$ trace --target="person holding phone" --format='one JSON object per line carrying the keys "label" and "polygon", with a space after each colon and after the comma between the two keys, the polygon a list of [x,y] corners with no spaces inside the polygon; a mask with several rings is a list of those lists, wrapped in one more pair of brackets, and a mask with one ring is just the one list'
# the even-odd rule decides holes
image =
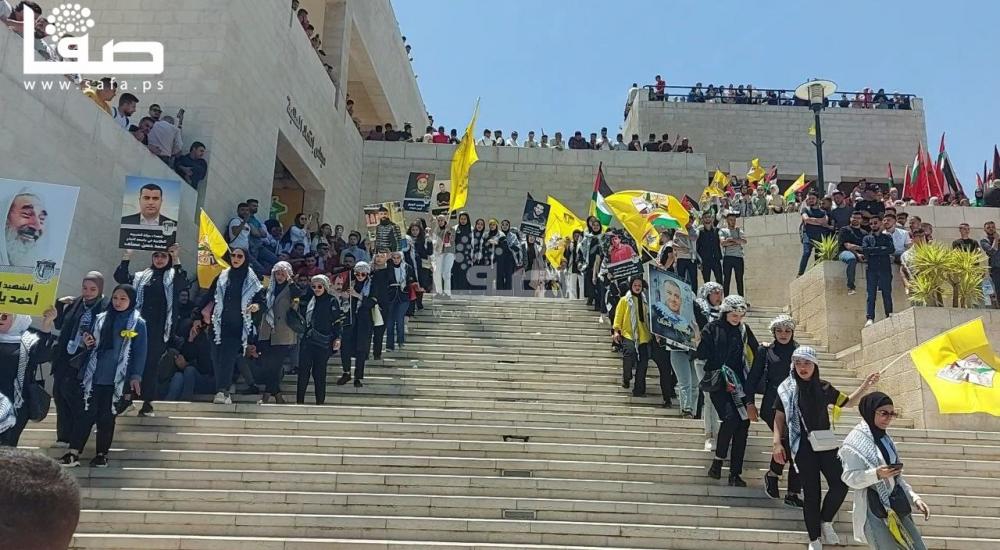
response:
{"label": "person holding phone", "polygon": [[866,543],[873,549],[890,549],[927,550],[912,518],[913,507],[923,515],[926,522],[930,516],[929,507],[904,479],[902,459],[887,429],[897,415],[892,399],[883,392],[873,392],[860,400],[859,409],[862,419],[847,436],[839,453],[843,466],[842,481],[854,490],[853,515],[854,538],[857,542]]}

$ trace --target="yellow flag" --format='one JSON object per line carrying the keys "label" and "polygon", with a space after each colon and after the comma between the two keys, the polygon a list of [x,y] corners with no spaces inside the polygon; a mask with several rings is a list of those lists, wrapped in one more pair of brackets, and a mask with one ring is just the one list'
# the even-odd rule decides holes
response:
{"label": "yellow flag", "polygon": [[575,230],[585,231],[586,223],[578,217],[570,210],[552,196],[547,196],[547,203],[551,207],[545,228],[544,239],[546,246],[546,257],[554,268],[558,268],[563,260],[566,251],[565,246],[565,239],[572,239],[572,235]]}
{"label": "yellow flag", "polygon": [[465,206],[468,198],[469,180],[469,173],[472,167],[478,160],[475,144],[474,127],[478,116],[479,100],[477,99],[473,115],[460,142],[455,151],[450,166],[451,180],[451,186],[449,212],[459,210]]}
{"label": "yellow flag", "polygon": [[980,318],[949,330],[929,340],[910,351],[910,357],[924,380],[935,395],[940,413],[944,414],[984,412],[996,416],[1000,415],[1000,363],[986,335],[982,319]]}
{"label": "yellow flag", "polygon": [[816,130],[815,123],[813,123],[810,127],[809,126],[808,135],[813,136],[817,135],[816,134]]}
{"label": "yellow flag", "polygon": [[721,197],[725,195],[725,190],[728,184],[728,177],[721,170],[717,169],[714,174],[712,180],[705,188],[702,194],[701,200],[706,200],[712,197]]}
{"label": "yellow flag", "polygon": [[659,193],[635,190],[616,192],[605,199],[612,213],[641,248],[654,253],[659,252],[660,242],[659,232],[662,227],[679,227],[680,232],[689,223],[690,215],[678,199],[672,196]]}
{"label": "yellow flag", "polygon": [[229,249],[225,240],[206,212],[202,208],[200,212],[197,263],[197,272],[199,287],[208,289],[216,276],[230,265],[222,258]]}
{"label": "yellow flag", "polygon": [[765,169],[762,168],[760,164],[759,158],[754,158],[751,162],[751,168],[747,174],[747,181],[751,183],[761,181],[765,177],[766,173]]}

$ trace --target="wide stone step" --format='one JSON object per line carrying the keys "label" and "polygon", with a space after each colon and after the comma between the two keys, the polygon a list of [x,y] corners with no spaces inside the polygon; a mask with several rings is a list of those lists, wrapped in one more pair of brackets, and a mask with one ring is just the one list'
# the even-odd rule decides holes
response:
{"label": "wide stone step", "polygon": [[[704,548],[706,543],[722,550],[756,548],[748,543],[766,544],[771,548],[802,548],[804,532],[772,529],[696,527],[653,524],[465,519],[410,516],[363,516],[330,514],[296,515],[219,512],[212,513],[165,512],[141,510],[84,510],[81,514],[80,531],[131,533],[188,534],[194,520],[198,521],[199,534],[222,536],[260,536],[295,537],[306,533],[314,537],[346,537],[362,532],[368,537],[458,542],[491,542],[502,539],[505,543],[532,544],[580,544],[611,547],[662,548],[667,540],[672,548],[685,549]],[[927,537],[927,543],[935,548],[984,548],[983,544],[1000,544],[996,539],[951,538],[945,541],[935,537]]]}

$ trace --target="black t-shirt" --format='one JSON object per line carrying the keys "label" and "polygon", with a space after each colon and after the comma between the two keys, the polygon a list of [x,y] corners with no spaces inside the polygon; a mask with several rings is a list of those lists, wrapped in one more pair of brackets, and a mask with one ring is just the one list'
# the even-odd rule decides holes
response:
{"label": "black t-shirt", "polygon": [[[827,228],[824,226],[803,223],[803,229],[806,235],[811,239],[818,239],[827,233]],[[810,218],[817,218],[817,219],[826,217],[826,212],[818,207],[804,207],[802,213],[807,215]]]}
{"label": "black t-shirt", "polygon": [[657,142],[648,142],[643,145],[643,150],[646,151],[659,151],[659,143]]}
{"label": "black t-shirt", "polygon": [[853,244],[858,246],[862,246],[862,240],[867,233],[860,227],[856,228],[849,226],[841,228],[838,233],[838,238],[840,245],[840,249],[842,252],[846,250],[845,244]]}
{"label": "black t-shirt", "polygon": [[855,203],[854,207],[854,211],[867,212],[871,215],[881,217],[885,212],[885,206],[882,201],[874,200],[863,200]]}
{"label": "black t-shirt", "polygon": [[[826,405],[836,405],[843,406],[847,401],[849,397],[838,390],[826,381],[820,380],[821,393]],[[823,430],[827,430],[831,429],[829,414],[823,414],[818,417],[818,425],[814,426],[806,426],[803,434],[808,431]],[[774,409],[785,413],[784,404],[779,396],[774,405]]]}
{"label": "black t-shirt", "polygon": [[853,208],[846,205],[845,206],[834,208],[829,214],[830,219],[832,222],[834,230],[838,230],[848,225],[849,225],[850,218],[853,212]]}
{"label": "black t-shirt", "polygon": [[972,239],[958,239],[952,242],[952,249],[960,249],[971,252],[981,249],[978,242]]}

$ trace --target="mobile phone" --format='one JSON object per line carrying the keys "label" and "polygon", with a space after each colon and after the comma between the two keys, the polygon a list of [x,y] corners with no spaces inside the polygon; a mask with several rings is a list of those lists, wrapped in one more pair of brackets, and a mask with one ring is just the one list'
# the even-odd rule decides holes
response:
{"label": "mobile phone", "polygon": [[898,463],[888,464],[889,467],[894,469],[901,470],[903,469],[903,463],[899,462]]}

